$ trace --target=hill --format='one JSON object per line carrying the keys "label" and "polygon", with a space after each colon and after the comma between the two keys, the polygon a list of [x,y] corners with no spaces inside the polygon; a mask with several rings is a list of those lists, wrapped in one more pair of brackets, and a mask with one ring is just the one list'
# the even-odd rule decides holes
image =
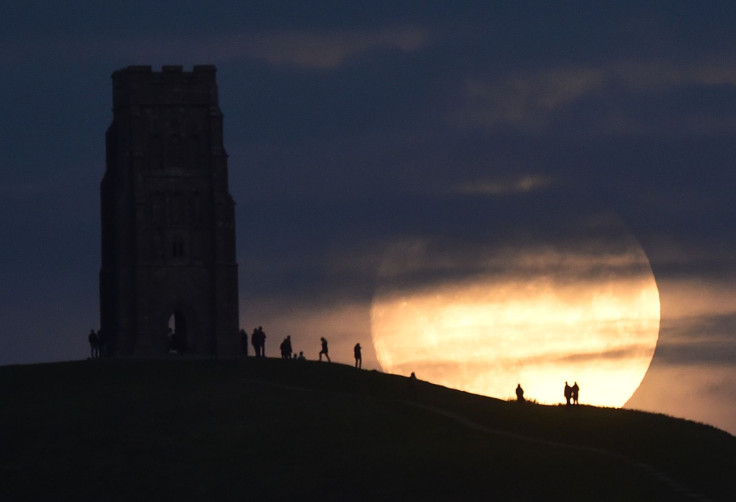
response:
{"label": "hill", "polygon": [[160,360],[100,360],[26,366],[0,366],[0,433],[2,438],[0,500],[566,500],[731,500],[736,490],[736,438],[713,427],[661,415],[628,410],[511,403],[461,392],[419,381],[341,365],[306,361],[164,359]]}

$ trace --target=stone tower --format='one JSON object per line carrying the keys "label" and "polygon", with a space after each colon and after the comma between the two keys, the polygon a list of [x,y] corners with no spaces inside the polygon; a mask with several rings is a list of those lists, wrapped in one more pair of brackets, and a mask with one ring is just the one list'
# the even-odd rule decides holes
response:
{"label": "stone tower", "polygon": [[164,66],[161,72],[152,71],[151,66],[131,66],[113,73],[113,120],[106,134],[106,169],[101,186],[102,232],[102,265],[100,273],[101,335],[109,342],[110,353],[125,355],[156,355],[176,352],[194,354],[234,354],[237,346],[239,319],[233,200],[228,191],[227,155],[223,146],[223,117],[219,108],[214,66],[202,65],[185,72],[180,66]]}

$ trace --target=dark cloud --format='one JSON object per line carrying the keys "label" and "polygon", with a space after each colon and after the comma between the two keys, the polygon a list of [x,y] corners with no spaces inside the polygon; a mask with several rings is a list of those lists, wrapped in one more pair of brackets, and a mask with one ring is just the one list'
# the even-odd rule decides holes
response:
{"label": "dark cloud", "polygon": [[733,367],[736,362],[736,346],[734,338],[736,337],[736,314],[728,313],[726,314],[707,314],[683,317],[663,322],[660,329],[661,340],[656,349],[656,364],[666,365],[719,366]]}
{"label": "dark cloud", "polygon": [[491,363],[475,360],[467,361],[460,365],[457,361],[452,360],[444,361],[432,361],[420,358],[407,360],[396,366],[401,369],[400,373],[409,374],[413,368],[436,374],[446,374],[451,375],[458,372],[468,375],[478,373],[482,374],[494,369],[494,363],[498,366],[497,370],[500,375],[504,371],[522,371],[527,368],[558,364],[563,367],[570,368],[577,364],[586,365],[600,363],[606,363],[638,359],[651,350],[651,346],[644,344],[623,347],[612,350],[589,352],[565,353],[549,353],[510,360],[500,359]]}
{"label": "dark cloud", "polygon": [[607,363],[640,358],[651,350],[651,346],[644,344],[639,345],[632,345],[611,350],[596,352],[583,352],[559,354],[546,354],[542,356],[522,359],[518,361],[518,366],[521,368],[528,364],[578,364]]}

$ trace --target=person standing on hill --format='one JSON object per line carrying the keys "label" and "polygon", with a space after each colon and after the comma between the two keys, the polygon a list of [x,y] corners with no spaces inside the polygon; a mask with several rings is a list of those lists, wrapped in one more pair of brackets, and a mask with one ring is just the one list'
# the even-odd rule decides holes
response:
{"label": "person standing on hill", "polygon": [[574,384],[571,388],[571,397],[574,405],[578,405],[579,403],[578,401],[579,387],[576,381]]}
{"label": "person standing on hill", "polygon": [[327,362],[331,362],[331,360],[328,353],[328,344],[327,340],[323,337],[321,337],[321,350],[319,353],[319,361],[323,360],[322,359],[322,355],[324,354],[327,360]]}
{"label": "person standing on hill", "polygon": [[292,347],[290,338],[289,334],[283,341],[280,348],[282,359],[291,359],[292,353]]}
{"label": "person standing on hill", "polygon": [[355,367],[360,369],[362,366],[362,358],[361,347],[359,343],[357,343],[354,348],[355,366]]}
{"label": "person standing on hill", "polygon": [[266,335],[261,326],[255,329],[251,337],[251,342],[255,350],[256,357],[265,357],[265,343]]}
{"label": "person standing on hill", "polygon": [[262,327],[260,325],[259,328],[259,341],[261,353],[261,356],[265,358],[265,349],[266,335]]}
{"label": "person standing on hill", "polygon": [[525,401],[524,396],[524,392],[520,384],[521,383],[517,384],[516,393],[518,403],[519,402],[523,402]]}
{"label": "person standing on hill", "polygon": [[110,338],[106,331],[101,329],[97,331],[97,335],[98,351],[97,350],[98,357],[106,357],[112,355],[112,351],[113,349]]}
{"label": "person standing on hill", "polygon": [[241,327],[240,333],[241,343],[241,347],[242,355],[246,357],[248,356],[248,336],[247,332],[243,329]]}
{"label": "person standing on hill", "polygon": [[256,358],[260,357],[259,345],[258,340],[258,329],[254,328],[253,332],[251,335],[251,346],[252,344],[254,350],[254,354]]}
{"label": "person standing on hill", "polygon": [[90,354],[91,358],[98,358],[100,354],[99,347],[99,338],[97,334],[94,329],[91,329],[88,336],[88,340],[90,347]]}

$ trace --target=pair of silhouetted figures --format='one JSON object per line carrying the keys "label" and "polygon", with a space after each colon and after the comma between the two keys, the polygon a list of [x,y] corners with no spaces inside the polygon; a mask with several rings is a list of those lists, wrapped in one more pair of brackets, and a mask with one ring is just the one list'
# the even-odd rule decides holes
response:
{"label": "pair of silhouetted figures", "polygon": [[88,340],[90,347],[90,358],[98,358],[100,355],[100,338],[98,333],[92,328],[88,336]]}
{"label": "pair of silhouetted figures", "polygon": [[573,386],[570,386],[566,380],[564,390],[564,394],[566,401],[566,405],[569,406],[572,404],[577,406],[579,403],[578,399],[579,391],[579,387],[576,381]]}
{"label": "pair of silhouetted figures", "polygon": [[95,331],[94,329],[91,329],[88,335],[88,340],[90,347],[90,358],[97,358],[110,355],[112,351],[112,345],[107,337],[102,330]]}
{"label": "pair of silhouetted figures", "polygon": [[251,343],[254,348],[255,352],[255,357],[260,358],[265,356],[265,347],[266,335],[261,326],[257,327],[259,328],[255,328],[251,336]]}

